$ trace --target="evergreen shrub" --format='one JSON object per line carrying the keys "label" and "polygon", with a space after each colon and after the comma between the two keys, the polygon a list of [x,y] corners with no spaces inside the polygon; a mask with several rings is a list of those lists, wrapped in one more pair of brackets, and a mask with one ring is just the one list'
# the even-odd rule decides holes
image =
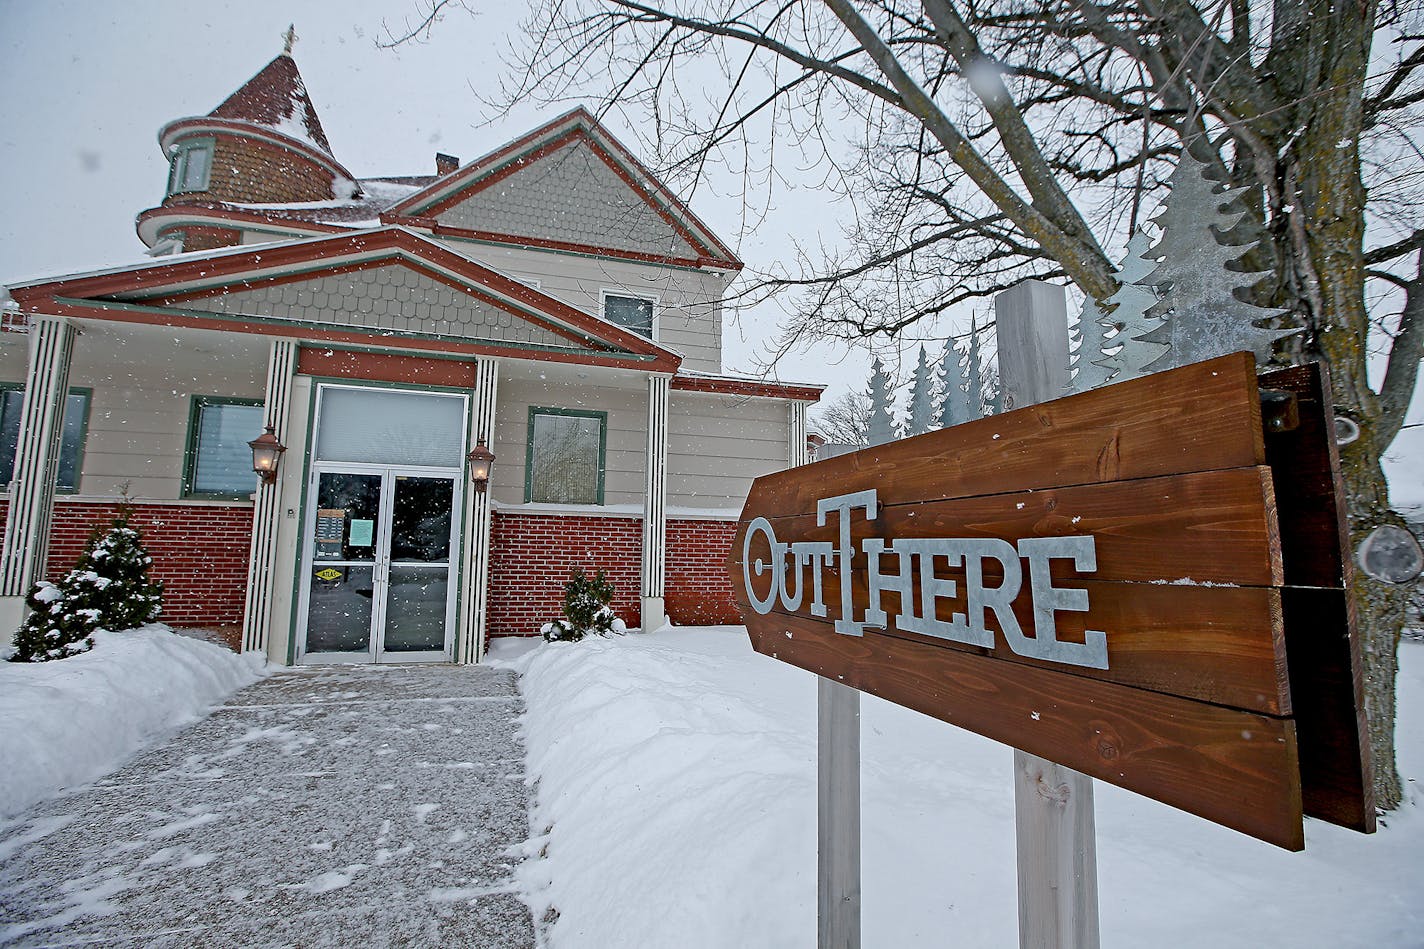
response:
{"label": "evergreen shrub", "polygon": [[152,561],[143,546],[140,532],[129,524],[131,509],[125,502],[108,528],[96,528],[78,564],[56,583],[40,580],[25,599],[30,612],[14,639],[15,652],[10,661],[22,662],[45,661],[76,655],[91,649],[96,629],[121,630],[135,628],[156,620],[161,610],[162,584],[147,577]]}
{"label": "evergreen shrub", "polygon": [[540,630],[546,641],[577,641],[591,634],[625,633],[627,627],[615,614],[610,605],[614,596],[614,588],[601,569],[591,579],[579,567],[575,568],[570,578],[564,585],[563,618],[544,625]]}

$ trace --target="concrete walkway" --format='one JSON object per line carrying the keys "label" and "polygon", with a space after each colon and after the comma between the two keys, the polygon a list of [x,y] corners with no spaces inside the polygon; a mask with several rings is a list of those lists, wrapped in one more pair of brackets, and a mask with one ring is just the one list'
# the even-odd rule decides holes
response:
{"label": "concrete walkway", "polygon": [[280,673],[241,691],[208,718],[140,756],[102,782],[46,803],[0,826],[0,945],[84,945],[160,947],[333,946],[531,947],[535,943],[529,911],[512,892],[510,847],[527,839],[527,795],[515,720],[522,709],[512,673],[483,667],[390,666],[307,669]]}

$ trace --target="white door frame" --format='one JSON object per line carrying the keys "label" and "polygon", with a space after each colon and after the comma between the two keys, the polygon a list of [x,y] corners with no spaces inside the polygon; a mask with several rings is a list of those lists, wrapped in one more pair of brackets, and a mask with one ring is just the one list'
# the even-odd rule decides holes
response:
{"label": "white door frame", "polygon": [[[316,386],[310,443],[311,453],[306,487],[297,582],[297,611],[291,634],[295,637],[295,660],[297,664],[376,663],[382,661],[386,602],[389,586],[390,527],[396,478],[400,476],[448,478],[452,480],[451,538],[447,564],[448,578],[444,645],[442,651],[391,653],[394,662],[452,662],[458,632],[456,619],[463,566],[464,468],[415,466],[378,463],[321,461],[317,459],[324,390],[339,388],[458,398],[464,405],[460,457],[468,450],[469,394],[408,387],[322,381]],[[373,585],[372,630],[366,651],[306,653],[310,593],[314,558],[319,476],[324,472],[381,475],[381,523],[377,524],[376,551],[372,578],[383,586],[378,597]]]}
{"label": "white door frame", "polygon": [[[296,634],[298,664],[322,664],[398,662],[452,662],[456,631],[455,621],[459,567],[460,513],[463,509],[462,473],[461,469],[332,462],[313,462],[306,491],[310,501],[305,512]],[[372,617],[367,649],[363,651],[307,653],[306,648],[312,574],[315,564],[315,535],[319,479],[323,473],[352,474],[380,477],[381,481],[378,522],[375,526],[374,558],[370,563],[373,574]],[[450,480],[452,484],[449,545],[445,567],[448,573],[443,648],[438,651],[387,652],[384,647],[384,633],[389,590],[390,557],[395,487],[399,477],[419,477]]]}

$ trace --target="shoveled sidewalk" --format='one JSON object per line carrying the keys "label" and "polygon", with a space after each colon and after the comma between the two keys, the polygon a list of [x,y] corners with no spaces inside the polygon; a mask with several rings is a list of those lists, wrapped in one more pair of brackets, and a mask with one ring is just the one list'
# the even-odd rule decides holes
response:
{"label": "shoveled sidewalk", "polygon": [[527,795],[515,720],[522,709],[512,673],[485,667],[389,666],[309,669],[280,673],[241,691],[212,715],[103,780],[0,824],[0,945],[86,945],[152,947],[341,946],[531,947],[535,943],[529,911],[512,892],[511,873],[518,859],[506,851],[527,838]]}

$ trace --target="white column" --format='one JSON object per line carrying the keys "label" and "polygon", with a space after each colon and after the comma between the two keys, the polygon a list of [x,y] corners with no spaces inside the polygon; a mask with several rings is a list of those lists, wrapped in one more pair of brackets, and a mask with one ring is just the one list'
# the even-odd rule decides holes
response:
{"label": "white column", "polygon": [[796,467],[808,463],[807,436],[807,403],[803,401],[794,401],[789,404],[790,419],[789,450],[790,467]]}
{"label": "white column", "polygon": [[[1097,949],[1099,940],[1093,779],[1074,770],[1016,749],[1014,759],[1019,899],[1019,932],[1021,949]],[[1064,292],[1061,288],[1030,279],[998,295],[995,300],[1000,372],[1005,411],[1051,400],[1066,394],[1068,383],[1068,341]]]}
{"label": "white column", "polygon": [[0,635],[8,636],[24,618],[24,598],[33,584],[44,576],[72,354],[77,331],[65,318],[38,315],[33,317],[29,332],[29,355],[9,507],[0,559]]}
{"label": "white column", "polygon": [[[277,480],[270,484],[259,480],[255,496],[252,537],[249,555],[248,579],[243,622],[243,650],[266,653],[270,636],[275,562],[278,554],[278,536],[282,513],[281,492],[282,478],[280,470]],[[296,368],[299,346],[296,340],[273,339],[270,347],[263,419],[264,426],[271,426],[281,442],[290,449],[293,438],[288,431],[292,386]],[[282,465],[302,464],[299,452],[288,452],[282,460]],[[253,439],[263,433],[254,431]]]}
{"label": "white column", "polygon": [[[457,661],[466,664],[479,663],[483,658],[487,624],[489,562],[491,523],[491,489],[479,493],[468,484],[465,490],[464,567],[462,579],[463,592],[457,653]],[[497,399],[498,361],[491,357],[477,357],[475,386],[472,395],[470,432],[471,448],[481,439],[492,450]]]}
{"label": "white column", "polygon": [[641,626],[644,631],[651,631],[663,626],[665,618],[667,453],[670,376],[653,374],[649,378],[647,431],[646,474],[643,517],[641,595]]}

